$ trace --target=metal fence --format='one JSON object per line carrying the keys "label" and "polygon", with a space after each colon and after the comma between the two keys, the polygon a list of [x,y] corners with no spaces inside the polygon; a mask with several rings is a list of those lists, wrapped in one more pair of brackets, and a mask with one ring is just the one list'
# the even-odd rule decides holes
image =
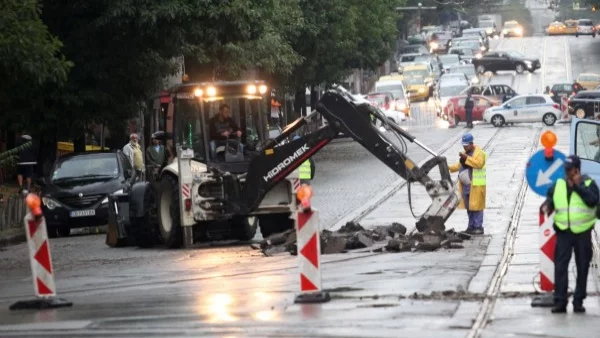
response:
{"label": "metal fence", "polygon": [[23,197],[13,196],[15,197],[10,197],[4,201],[0,202],[0,231],[7,230],[7,229],[23,227],[22,223],[26,212],[26,208]]}

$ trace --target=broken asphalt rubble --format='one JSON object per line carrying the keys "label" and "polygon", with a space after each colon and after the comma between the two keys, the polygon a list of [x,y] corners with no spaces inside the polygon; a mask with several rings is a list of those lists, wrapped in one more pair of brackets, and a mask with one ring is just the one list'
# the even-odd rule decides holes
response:
{"label": "broken asphalt rubble", "polygon": [[[443,231],[414,232],[407,235],[407,228],[398,222],[388,226],[378,226],[371,229],[365,229],[357,222],[349,222],[336,231],[322,230],[320,234],[321,246],[321,254],[327,254],[342,253],[351,250],[373,247],[373,252],[435,251],[440,248],[454,249],[463,248],[462,242],[471,238],[469,234],[456,232],[452,229]],[[296,231],[292,229],[281,233],[274,234],[265,239],[258,245],[251,245],[255,249],[260,249],[267,256],[288,252],[293,255],[297,254]]]}

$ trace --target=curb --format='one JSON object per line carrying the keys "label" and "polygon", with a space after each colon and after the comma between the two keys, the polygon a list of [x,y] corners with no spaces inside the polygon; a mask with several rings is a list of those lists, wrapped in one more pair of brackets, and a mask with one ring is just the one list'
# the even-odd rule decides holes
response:
{"label": "curb", "polygon": [[19,244],[25,242],[26,240],[26,236],[23,230],[22,230],[17,233],[1,234],[0,235],[0,248],[11,245]]}

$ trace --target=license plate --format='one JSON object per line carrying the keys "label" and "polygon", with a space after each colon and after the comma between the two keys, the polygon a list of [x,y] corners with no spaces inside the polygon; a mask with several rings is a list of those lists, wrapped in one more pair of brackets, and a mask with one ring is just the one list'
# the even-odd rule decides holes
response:
{"label": "license plate", "polygon": [[70,213],[70,217],[75,218],[80,217],[84,217],[95,216],[95,210],[78,210],[76,211],[71,211]]}

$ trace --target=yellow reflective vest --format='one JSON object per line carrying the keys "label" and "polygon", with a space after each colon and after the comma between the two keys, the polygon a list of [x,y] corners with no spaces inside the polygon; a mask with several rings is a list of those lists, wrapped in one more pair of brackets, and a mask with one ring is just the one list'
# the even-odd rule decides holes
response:
{"label": "yellow reflective vest", "polygon": [[[577,192],[573,191],[569,200],[567,188],[567,182],[563,179],[559,179],[556,183],[553,195],[554,210],[555,208],[554,222],[557,228],[564,231],[570,228],[572,232],[576,234],[584,232],[594,227],[596,220],[596,207],[588,207]],[[587,187],[592,183],[592,179],[588,179],[584,182]]]}
{"label": "yellow reflective vest", "polygon": [[310,160],[307,160],[303,162],[299,168],[299,179],[304,180],[311,180],[312,178],[311,165]]}
{"label": "yellow reflective vest", "polygon": [[485,160],[483,167],[479,169],[473,168],[472,173],[472,183],[471,181],[472,186],[486,186],[486,174],[487,158],[488,156],[486,152],[482,150]]}

